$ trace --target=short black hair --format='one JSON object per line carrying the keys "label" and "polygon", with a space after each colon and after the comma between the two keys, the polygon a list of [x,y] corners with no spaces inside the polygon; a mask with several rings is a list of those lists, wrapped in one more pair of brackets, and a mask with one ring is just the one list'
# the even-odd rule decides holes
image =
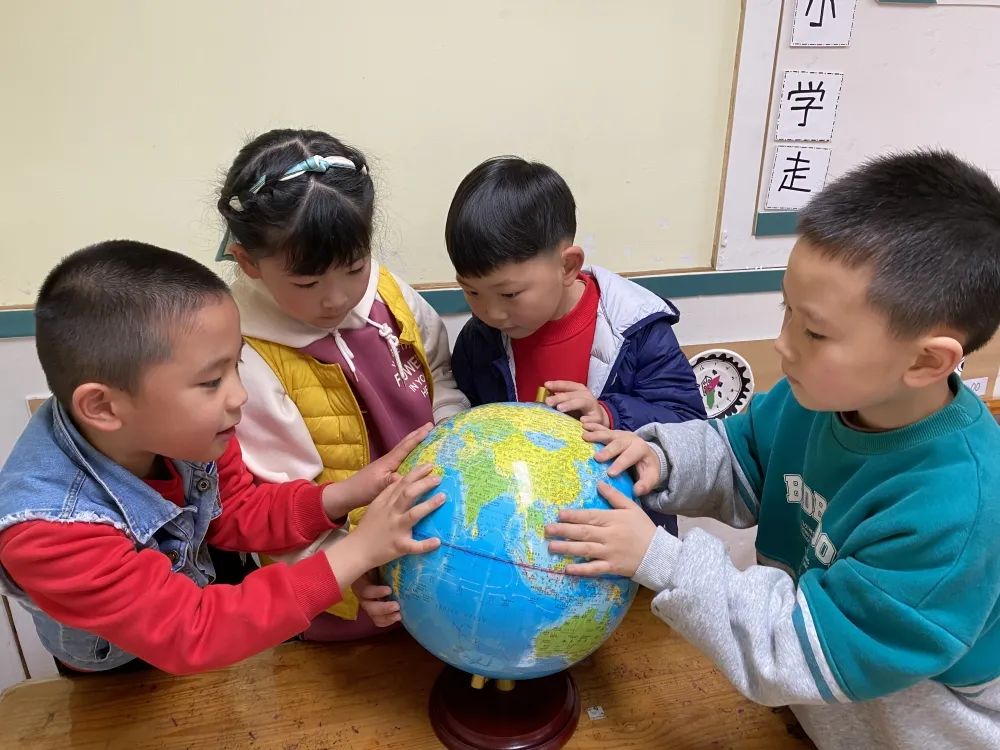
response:
{"label": "short black hair", "polygon": [[800,213],[797,226],[802,237],[827,257],[834,258],[851,267],[869,266],[874,272],[867,298],[872,306],[887,315],[891,329],[896,336],[916,336],[943,324],[964,335],[964,353],[974,352],[988,342],[1000,324],[1000,191],[984,171],[945,151],[924,150],[877,157],[834,181],[812,199]]}
{"label": "short black hair", "polygon": [[[345,267],[370,256],[374,210],[374,188],[364,154],[323,131],[276,129],[254,138],[242,148],[226,175],[217,206],[233,239],[245,247],[252,258],[257,259],[282,254],[287,272],[305,276],[322,275],[330,266]],[[356,168],[330,168],[325,173],[309,172],[284,181],[279,181],[287,170],[311,156],[341,156],[351,161]],[[265,177],[265,185],[254,194],[251,190],[260,177]]]}
{"label": "short black hair", "polygon": [[36,349],[51,392],[64,407],[69,408],[74,390],[83,383],[98,382],[135,394],[144,368],[171,357],[171,335],[209,301],[229,295],[228,286],[208,268],[183,254],[127,239],[97,243],[67,256],[49,273],[41,287],[35,307]]}
{"label": "short black hair", "polygon": [[499,156],[481,163],[462,180],[451,203],[446,222],[445,237],[447,251],[458,275],[465,277],[480,277],[507,263],[525,261],[557,248],[561,243],[573,241],[576,231],[576,204],[566,181],[552,167],[513,156]]}

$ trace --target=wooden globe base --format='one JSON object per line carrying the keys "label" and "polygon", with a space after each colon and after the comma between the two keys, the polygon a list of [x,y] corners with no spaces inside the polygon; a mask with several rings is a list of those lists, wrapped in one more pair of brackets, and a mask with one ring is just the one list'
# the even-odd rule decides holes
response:
{"label": "wooden globe base", "polygon": [[578,687],[569,672],[561,672],[547,677],[516,682],[511,690],[503,681],[489,681],[480,689],[473,688],[469,674],[447,666],[435,681],[430,698],[429,711],[431,724],[437,736],[448,750],[557,750],[567,743],[575,730],[579,719],[580,701]]}

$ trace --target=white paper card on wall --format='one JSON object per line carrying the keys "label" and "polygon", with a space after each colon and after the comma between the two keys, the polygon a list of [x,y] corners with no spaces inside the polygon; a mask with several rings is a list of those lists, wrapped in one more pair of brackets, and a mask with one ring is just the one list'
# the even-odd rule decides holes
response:
{"label": "white paper card on wall", "polygon": [[774,162],[765,203],[767,209],[795,210],[804,206],[814,193],[818,192],[825,184],[832,149],[820,147],[794,146],[781,145],[776,147]]}
{"label": "white paper card on wall", "polygon": [[842,73],[811,71],[789,70],[784,72],[780,105],[778,110],[776,140],[781,141],[830,141],[834,131],[840,94],[844,77]]}
{"label": "white paper card on wall", "polygon": [[989,377],[980,377],[963,380],[964,384],[978,396],[982,398],[986,398]]}
{"label": "white paper card on wall", "polygon": [[853,29],[857,0],[797,0],[793,18],[792,38],[791,47],[816,46],[849,46]]}

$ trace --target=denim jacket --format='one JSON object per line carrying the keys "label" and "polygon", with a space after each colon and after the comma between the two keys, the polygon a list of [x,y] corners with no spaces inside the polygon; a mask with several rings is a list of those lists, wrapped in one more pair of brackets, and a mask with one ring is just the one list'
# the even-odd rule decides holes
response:
{"label": "denim jacket", "polygon": [[[64,523],[80,522],[109,524],[134,542],[136,550],[157,549],[170,558],[173,572],[182,573],[202,587],[214,581],[215,571],[205,539],[211,522],[221,514],[216,465],[172,461],[184,482],[187,504],[181,508],[161,496],[140,479],[95,449],[77,430],[65,409],[51,398],[35,413],[0,472],[0,531],[21,522],[36,520]],[[63,625],[39,609],[6,573],[0,559],[0,592],[21,603],[32,616],[42,644],[57,658],[71,667],[89,671],[107,670],[136,658],[95,634]]]}

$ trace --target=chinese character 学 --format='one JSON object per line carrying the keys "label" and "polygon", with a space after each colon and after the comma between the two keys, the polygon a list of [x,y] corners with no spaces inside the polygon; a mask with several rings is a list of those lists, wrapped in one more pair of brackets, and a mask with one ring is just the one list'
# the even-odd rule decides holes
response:
{"label": "chinese character \u5b66", "polygon": [[796,88],[788,93],[788,100],[794,102],[789,110],[802,112],[801,120],[798,124],[799,127],[806,127],[809,111],[824,109],[822,102],[825,97],[826,92],[823,81],[816,82],[810,81],[806,84],[806,88],[803,88],[803,82],[797,82]]}

